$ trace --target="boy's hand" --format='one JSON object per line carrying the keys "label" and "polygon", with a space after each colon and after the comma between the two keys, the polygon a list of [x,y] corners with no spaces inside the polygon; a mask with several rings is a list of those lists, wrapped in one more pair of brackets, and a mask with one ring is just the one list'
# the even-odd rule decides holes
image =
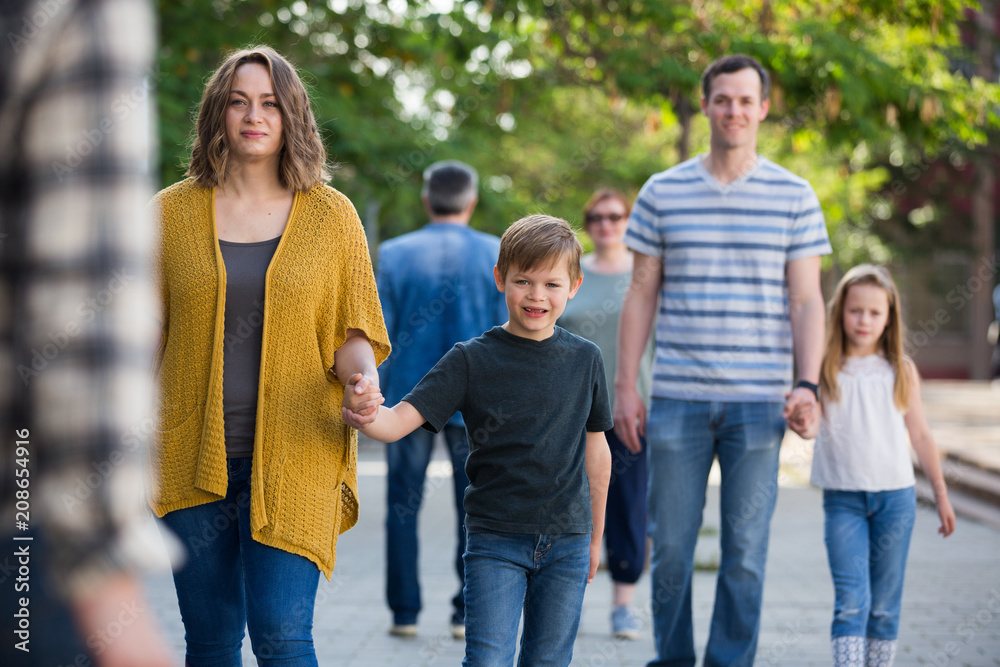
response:
{"label": "boy's hand", "polygon": [[592,582],[596,574],[600,561],[601,543],[599,540],[595,545],[592,540],[590,547],[590,561],[589,572],[587,582],[588,584]]}
{"label": "boy's hand", "polygon": [[384,403],[384,399],[377,385],[377,381],[360,373],[355,373],[349,380],[345,387],[342,405],[342,416],[345,423],[349,426],[359,429],[373,422],[377,414],[378,406]]}

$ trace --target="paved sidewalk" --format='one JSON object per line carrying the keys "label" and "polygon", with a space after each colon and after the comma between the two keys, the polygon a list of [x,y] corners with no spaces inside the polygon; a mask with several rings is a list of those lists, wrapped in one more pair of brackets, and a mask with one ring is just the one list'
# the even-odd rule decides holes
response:
{"label": "paved sidewalk", "polygon": [[[332,583],[321,578],[314,631],[320,665],[352,667],[401,667],[461,664],[463,644],[452,640],[448,631],[449,601],[457,584],[450,565],[454,542],[454,518],[442,447],[432,467],[426,504],[421,514],[421,573],[425,602],[417,639],[397,639],[386,634],[391,617],[384,603],[383,531],[385,482],[382,445],[363,442],[358,466],[362,516],[357,526],[341,537],[337,566]],[[1000,666],[1000,531],[960,518],[956,533],[945,541],[936,534],[937,518],[933,510],[921,505],[912,542],[904,598],[898,665],[951,665]],[[782,486],[773,523],[757,665],[829,665],[828,631],[833,595],[824,549],[820,492],[804,484],[801,471],[809,451],[791,438],[783,452]],[[648,625],[649,580],[645,574],[639,583],[636,602],[647,624],[639,641],[614,641],[609,634],[610,582],[606,572],[600,572],[588,591],[573,663],[580,666],[643,665],[653,657],[652,637]],[[169,575],[147,579],[148,594],[176,652],[178,665],[183,664],[183,632]],[[714,592],[714,572],[698,571],[694,583],[695,638],[700,656],[706,642]],[[709,565],[718,558],[718,535],[705,533],[698,547],[698,560]],[[717,485],[711,486],[705,516],[706,533],[719,526]],[[248,639],[244,643],[244,665],[255,665]]]}

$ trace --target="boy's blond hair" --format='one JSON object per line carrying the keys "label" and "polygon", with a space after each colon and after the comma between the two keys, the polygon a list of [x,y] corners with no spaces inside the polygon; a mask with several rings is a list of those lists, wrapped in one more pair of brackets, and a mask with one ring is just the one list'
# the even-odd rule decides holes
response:
{"label": "boy's blond hair", "polygon": [[565,256],[571,284],[575,283],[582,275],[580,260],[583,252],[582,247],[573,229],[565,220],[547,215],[537,214],[525,217],[513,223],[502,235],[497,266],[501,277],[504,281],[511,266],[523,271],[551,265]]}

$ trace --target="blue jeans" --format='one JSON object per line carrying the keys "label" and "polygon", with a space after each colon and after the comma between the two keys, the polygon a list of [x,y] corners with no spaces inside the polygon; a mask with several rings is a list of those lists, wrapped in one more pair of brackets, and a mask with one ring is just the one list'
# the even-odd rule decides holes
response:
{"label": "blue jeans", "polygon": [[463,663],[464,667],[509,667],[513,665],[519,621],[523,610],[524,622],[518,665],[526,667],[552,667],[570,665],[579,624],[589,568],[590,534],[534,535],[470,530],[465,558],[466,578],[466,654]]}
{"label": "blue jeans", "polygon": [[288,667],[313,667],[317,665],[312,636],[313,613],[319,574],[317,566],[308,559],[253,541],[250,530],[250,487],[252,458],[247,457],[228,460],[229,481],[226,499],[168,513],[163,520],[186,547],[187,559],[181,569],[173,574],[186,640],[186,664],[190,667],[240,667],[244,625],[249,631],[253,651],[260,665]]}
{"label": "blue jeans", "polygon": [[649,532],[653,541],[651,564],[653,627],[658,658],[648,665],[695,665],[692,614],[692,581],[695,547],[702,520],[709,471],[717,455],[720,466],[721,555],[713,613],[704,666],[752,665],[756,652],[770,524],[776,499],[780,444],[785,430],[781,403],[718,402],[653,399],[647,425],[650,475]]}
{"label": "blue jeans", "polygon": [[[415,624],[422,605],[418,574],[419,552],[417,518],[425,493],[424,487],[427,468],[431,457],[434,434],[422,428],[418,429],[397,442],[388,443],[386,451],[388,473],[387,482],[386,553],[386,592],[388,604],[393,613],[395,624]],[[448,425],[443,430],[453,469],[454,500],[457,517],[457,542],[454,564],[459,580],[459,589],[452,601],[454,608],[452,623],[464,623],[465,607],[463,594],[464,574],[462,558],[466,547],[464,495],[469,482],[464,469],[469,450],[465,427]]]}
{"label": "blue jeans", "polygon": [[890,640],[897,639],[903,587],[909,545],[916,512],[915,488],[909,487],[898,490],[875,492],[824,490],[825,540],[835,591],[835,608],[831,631],[832,638],[850,636]]}

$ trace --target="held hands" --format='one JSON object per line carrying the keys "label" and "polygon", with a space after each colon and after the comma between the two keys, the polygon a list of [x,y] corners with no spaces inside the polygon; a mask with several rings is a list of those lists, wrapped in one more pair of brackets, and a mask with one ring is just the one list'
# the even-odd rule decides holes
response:
{"label": "held hands", "polygon": [[812,391],[802,387],[798,387],[786,395],[786,402],[783,412],[783,416],[786,420],[789,427],[802,438],[807,439],[815,438],[819,430],[820,414],[821,408]]}
{"label": "held hands", "polygon": [[345,386],[342,404],[342,418],[346,425],[357,429],[361,429],[375,421],[379,406],[385,401],[379,389],[377,380],[359,373],[353,374]]}

